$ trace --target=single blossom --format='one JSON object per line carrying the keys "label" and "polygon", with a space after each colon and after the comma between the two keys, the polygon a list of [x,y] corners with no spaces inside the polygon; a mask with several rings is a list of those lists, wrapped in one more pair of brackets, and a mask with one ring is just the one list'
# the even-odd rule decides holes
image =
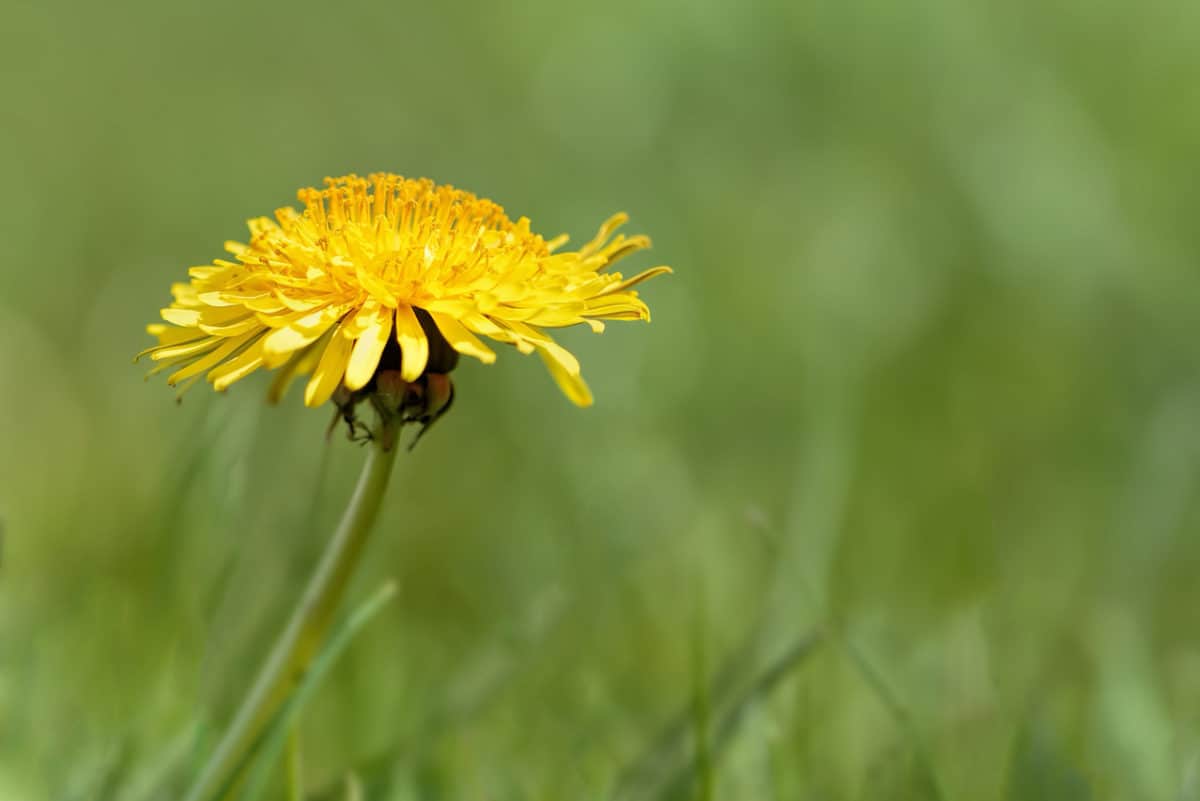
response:
{"label": "single blossom", "polygon": [[565,234],[547,241],[531,230],[527,217],[512,221],[498,204],[455,188],[389,174],[326,179],[324,189],[306,188],[297,193],[304,209],[280,208],[274,217],[249,220],[249,243],[227,242],[224,247],[235,258],[189,269],[190,281],[172,285],[173,302],[161,311],[163,322],[147,326],[159,343],[143,352],[157,363],[150,373],[171,370],[167,382],[183,391],[203,377],[219,392],[260,369],[277,371],[268,398],[276,403],[295,379],[308,376],[304,403],[315,408],[333,398],[339,404],[396,384],[443,392],[460,353],[490,364],[496,356],[484,339],[511,345],[524,354],[538,353],[567,398],[583,407],[593,402],[576,358],[547,334],[545,330],[584,323],[601,333],[605,320],[649,320],[649,310],[633,287],[671,269],[660,265],[627,278],[610,269],[621,258],[651,245],[648,237],[617,234],[627,215],[617,214],[602,225],[596,237],[577,251],[564,251]]}

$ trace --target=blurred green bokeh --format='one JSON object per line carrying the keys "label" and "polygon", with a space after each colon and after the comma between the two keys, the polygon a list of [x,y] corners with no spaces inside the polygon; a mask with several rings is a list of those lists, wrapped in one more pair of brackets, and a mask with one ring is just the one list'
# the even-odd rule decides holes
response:
{"label": "blurred green bokeh", "polygon": [[[568,332],[598,401],[583,413],[563,400],[538,361],[504,350],[496,366],[462,365],[456,408],[399,467],[354,598],[395,576],[401,595],[353,646],[304,718],[304,778],[315,793],[355,767],[378,799],[599,799],[607,796],[750,799],[1200,799],[1200,92],[1200,5],[1159,0],[912,2],[503,4],[32,2],[7,2],[0,27],[0,212],[4,233],[0,275],[0,799],[147,799],[178,782],[224,722],[297,595],[348,493],[362,456],[295,397],[267,409],[262,375],[219,397],[197,387],[182,406],[129,360],[185,267],[221,256],[221,243],[326,175],[387,170],[463,186],[580,243],[613,211],[625,209],[657,247],[627,270],[668,262],[677,275],[645,285],[653,325],[612,324],[605,336]],[[650,750],[661,727],[692,706],[720,708],[721,666],[742,687],[819,625],[828,641],[748,704],[727,739],[698,724],[673,757]],[[645,754],[664,775],[681,770],[683,789],[631,789],[620,780]]]}

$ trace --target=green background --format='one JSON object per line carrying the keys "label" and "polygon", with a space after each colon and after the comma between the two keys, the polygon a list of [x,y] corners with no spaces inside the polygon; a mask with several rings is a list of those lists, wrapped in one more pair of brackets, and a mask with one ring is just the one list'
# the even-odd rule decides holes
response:
{"label": "green background", "polygon": [[[352,767],[375,799],[1200,799],[1200,224],[1200,6],[1171,0],[878,2],[509,4],[7,2],[0,27],[0,518],[0,799],[171,799],[221,727],[298,594],[364,457],[293,393],[278,409],[263,404],[264,375],[217,397],[200,386],[184,402],[129,361],[185,267],[221,256],[221,243],[326,175],[387,170],[464,186],[581,245],[610,213],[624,209],[656,245],[623,270],[670,263],[677,273],[644,286],[655,322],[564,333],[598,398],[585,412],[563,399],[538,361],[504,348],[494,367],[463,361],[455,410],[399,465],[352,601],[394,576],[401,593],[353,644],[305,714],[302,741],[306,787],[326,799]],[[778,661],[819,627],[828,636],[800,660]]]}

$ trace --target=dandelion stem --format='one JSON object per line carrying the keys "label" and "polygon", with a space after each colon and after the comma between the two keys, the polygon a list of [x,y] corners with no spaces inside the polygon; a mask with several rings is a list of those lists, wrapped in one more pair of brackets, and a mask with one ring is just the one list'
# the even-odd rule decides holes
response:
{"label": "dandelion stem", "polygon": [[209,801],[218,788],[237,785],[235,770],[244,767],[244,756],[253,746],[272,717],[300,681],[319,649],[358,561],[381,504],[395,459],[398,418],[382,422],[378,434],[374,438],[353,496],[300,601],[285,629],[269,655],[251,689],[237,711],[232,723],[187,796],[186,801]]}

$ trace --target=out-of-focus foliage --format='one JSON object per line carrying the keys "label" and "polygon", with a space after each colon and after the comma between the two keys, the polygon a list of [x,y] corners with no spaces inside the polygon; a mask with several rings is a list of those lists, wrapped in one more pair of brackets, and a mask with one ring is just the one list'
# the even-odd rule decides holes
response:
{"label": "out-of-focus foliage", "polygon": [[[1200,799],[1200,224],[1200,6],[1176,2],[691,2],[392,4],[379,2],[37,3],[8,2],[0,26],[0,220],[0,519],[0,799],[167,798],[225,720],[291,605],[348,493],[362,455],[295,398],[268,410],[261,376],[218,398],[198,387],[182,406],[129,362],[173,281],[244,233],[243,220],[284,204],[323,175],[388,170],[465,186],[580,242],[612,211],[624,208],[657,245],[636,267],[669,262],[678,274],[645,286],[655,323],[568,335],[599,400],[585,413],[563,401],[537,362],[505,350],[496,366],[462,365],[456,409],[400,464],[355,597],[394,577],[401,594],[350,649],[306,712],[302,742],[306,784],[320,794],[354,766],[372,799],[680,797],[739,799]],[[818,626],[826,639],[760,693],[761,673]],[[656,752],[654,740],[674,719],[679,737]]]}

